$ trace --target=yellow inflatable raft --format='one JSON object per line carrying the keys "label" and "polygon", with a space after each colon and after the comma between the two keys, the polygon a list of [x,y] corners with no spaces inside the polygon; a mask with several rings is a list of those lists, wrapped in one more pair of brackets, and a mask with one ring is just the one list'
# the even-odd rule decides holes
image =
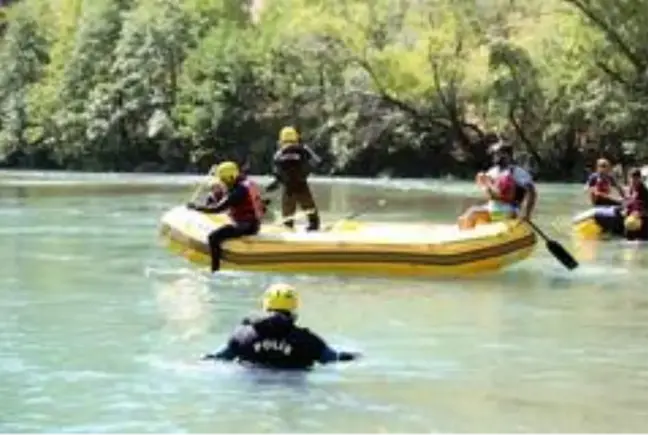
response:
{"label": "yellow inflatable raft", "polygon": [[[259,235],[224,242],[222,264],[223,269],[302,273],[322,273],[385,276],[462,276],[494,271],[522,260],[531,254],[536,243],[535,235],[529,226],[514,221],[480,225],[472,230],[459,230],[456,225],[442,225],[365,223],[346,221],[334,226],[331,230],[318,232],[290,231],[278,225],[263,225]],[[207,237],[209,233],[229,220],[225,215],[208,215],[179,206],[167,212],[161,219],[160,234],[163,244],[170,250],[199,265],[210,265]]]}
{"label": "yellow inflatable raft", "polygon": [[595,207],[578,214],[572,218],[572,230],[577,239],[590,240],[617,238],[623,238],[625,233],[624,228],[623,217],[617,207],[605,206]]}

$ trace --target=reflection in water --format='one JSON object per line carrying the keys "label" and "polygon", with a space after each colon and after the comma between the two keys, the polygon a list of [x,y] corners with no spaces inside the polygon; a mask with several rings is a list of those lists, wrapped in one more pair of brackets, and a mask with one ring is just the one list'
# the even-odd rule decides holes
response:
{"label": "reflection in water", "polygon": [[212,298],[208,286],[203,280],[196,277],[184,276],[168,282],[155,281],[157,304],[166,321],[167,333],[179,340],[189,340],[196,336],[204,335],[210,327],[212,316],[210,304]]}
{"label": "reflection in water", "polygon": [[648,246],[645,242],[637,241],[626,241],[621,243],[622,245],[622,254],[623,262],[628,268],[643,267],[647,265],[646,256],[648,252]]}
{"label": "reflection in water", "polygon": [[575,257],[582,261],[592,262],[596,260],[599,248],[601,246],[601,242],[596,241],[582,240],[575,240],[575,243],[573,243]]}
{"label": "reflection in water", "polygon": [[629,273],[632,269],[645,267],[648,266],[648,244],[640,241],[608,240],[592,241],[583,240],[574,242],[574,247],[577,257],[581,260],[590,263],[604,263],[621,265],[622,267],[609,266],[603,270],[599,269],[607,274]]}

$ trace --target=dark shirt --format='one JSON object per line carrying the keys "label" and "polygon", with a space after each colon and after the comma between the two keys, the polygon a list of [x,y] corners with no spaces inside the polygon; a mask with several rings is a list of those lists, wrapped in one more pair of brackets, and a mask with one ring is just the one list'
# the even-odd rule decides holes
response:
{"label": "dark shirt", "polygon": [[262,315],[244,319],[241,325],[237,327],[225,347],[215,354],[207,355],[205,359],[213,359],[249,363],[259,366],[277,369],[309,369],[316,363],[325,364],[337,361],[347,361],[355,359],[355,355],[347,352],[337,352],[329,347],[324,340],[306,328],[295,326],[292,316],[279,312],[270,312]]}
{"label": "dark shirt", "polygon": [[275,179],[267,189],[269,191],[276,189],[279,184],[290,185],[305,183],[308,176],[312,168],[316,166],[321,162],[321,158],[306,144],[296,144],[287,146],[277,151],[273,158],[274,167],[273,172]]}

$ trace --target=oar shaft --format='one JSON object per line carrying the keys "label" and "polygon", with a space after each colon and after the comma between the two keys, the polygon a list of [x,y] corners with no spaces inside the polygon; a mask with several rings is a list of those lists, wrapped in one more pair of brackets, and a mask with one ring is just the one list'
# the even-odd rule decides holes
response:
{"label": "oar shaft", "polygon": [[526,219],[525,218],[525,222],[529,224],[534,230],[539,235],[546,241],[551,240],[541,229],[537,227],[538,226],[531,221],[532,220]]}

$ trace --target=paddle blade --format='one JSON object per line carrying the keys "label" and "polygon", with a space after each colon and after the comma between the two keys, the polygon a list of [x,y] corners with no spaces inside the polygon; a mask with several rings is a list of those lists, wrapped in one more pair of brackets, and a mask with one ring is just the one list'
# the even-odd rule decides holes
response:
{"label": "paddle blade", "polygon": [[547,240],[546,245],[547,248],[555,258],[559,260],[567,269],[572,270],[578,267],[580,265],[575,258],[559,243],[553,240]]}

